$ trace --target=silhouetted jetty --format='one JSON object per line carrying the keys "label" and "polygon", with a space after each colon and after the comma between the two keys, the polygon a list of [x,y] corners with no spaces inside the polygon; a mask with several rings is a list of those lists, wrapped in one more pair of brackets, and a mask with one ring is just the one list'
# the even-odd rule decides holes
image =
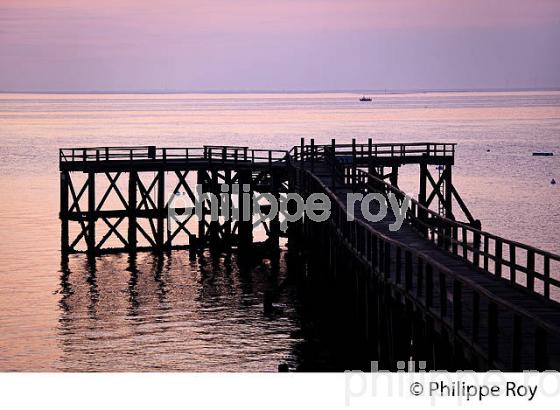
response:
{"label": "silhouetted jetty", "polygon": [[[188,220],[171,227],[167,217],[178,191],[182,191],[187,201],[195,200],[194,184],[199,184],[205,192],[219,194],[221,184],[246,184],[249,193],[269,193],[276,197],[288,192],[297,192],[305,198],[312,193],[324,193],[331,199],[331,216],[326,222],[314,222],[307,218],[289,224],[287,233],[282,232],[277,217],[265,226],[268,248],[278,248],[280,236],[288,236],[289,252],[306,264],[308,278],[318,284],[317,291],[328,289],[329,299],[364,365],[371,360],[379,361],[380,367],[395,370],[397,360],[427,361],[427,369],[445,369],[560,370],[560,337],[559,292],[560,256],[483,231],[454,186],[452,178],[455,144],[429,143],[391,144],[356,143],[319,145],[302,143],[288,151],[251,149],[247,147],[211,146],[195,148],[123,147],[74,148],[60,149],[61,223],[61,248],[63,253],[86,252],[93,255],[109,252],[166,251],[180,248],[249,251],[253,245],[253,227],[251,222],[226,220],[209,221],[209,203],[203,205],[204,217],[193,225]],[[401,229],[392,233],[387,226],[396,218],[390,213],[379,222],[368,222],[359,206],[353,211],[357,219],[349,220],[345,197],[349,193],[394,195],[401,203],[406,194],[399,189],[399,168],[408,163],[419,167],[419,197],[412,201]],[[108,240],[119,242],[121,247],[107,248]],[[119,205],[108,207],[109,196]],[[178,215],[187,208],[176,207]],[[438,166],[433,175],[429,166]]]}

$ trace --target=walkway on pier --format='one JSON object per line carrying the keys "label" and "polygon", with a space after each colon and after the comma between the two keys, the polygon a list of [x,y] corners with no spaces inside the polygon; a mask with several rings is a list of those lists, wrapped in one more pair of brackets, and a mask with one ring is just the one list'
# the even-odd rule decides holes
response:
{"label": "walkway on pier", "polygon": [[[370,222],[363,216],[360,202],[355,203],[354,216],[361,224],[349,228],[335,213],[332,218],[339,233],[359,258],[364,258],[373,265],[373,272],[378,274],[398,292],[447,326],[454,335],[486,357],[490,368],[510,370],[560,368],[560,322],[559,305],[550,298],[558,300],[558,280],[550,278],[550,260],[558,261],[557,256],[519,244],[523,248],[529,250],[529,259],[524,267],[515,262],[515,243],[499,238],[494,248],[499,254],[490,251],[489,242],[496,237],[460,223],[444,218],[414,201],[405,221],[399,230],[392,232],[388,226],[396,220],[389,207],[387,217],[378,222]],[[327,154],[297,164],[315,188],[309,192],[320,189],[338,199],[341,213],[347,214],[346,195],[353,192],[376,192],[391,193],[402,199],[404,193],[376,176],[359,169],[342,170],[333,178],[333,159],[339,167],[341,160]],[[537,272],[534,266],[535,252],[544,257],[546,276]],[[501,256],[504,241],[512,251],[513,264]],[[501,278],[501,268],[510,264],[513,278]],[[370,213],[377,214],[378,202],[372,201]],[[522,281],[514,278],[520,270],[527,276]],[[468,231],[476,233],[472,238],[477,245],[468,242]],[[542,285],[535,289],[535,278],[544,279]],[[493,261],[494,269],[489,270],[489,261]],[[360,232],[360,227],[366,227],[369,232]],[[376,240],[368,239],[368,234],[376,236]],[[368,249],[374,241],[376,249]],[[385,258],[381,263],[375,261]]]}

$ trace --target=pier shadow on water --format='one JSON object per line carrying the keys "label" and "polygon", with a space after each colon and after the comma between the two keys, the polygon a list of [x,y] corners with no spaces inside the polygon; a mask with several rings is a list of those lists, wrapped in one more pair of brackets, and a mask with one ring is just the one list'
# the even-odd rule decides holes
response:
{"label": "pier shadow on water", "polygon": [[173,251],[165,254],[141,253],[135,255],[117,254],[94,257],[75,255],[63,258],[61,263],[58,340],[62,354],[56,365],[59,370],[75,371],[278,371],[279,366],[296,371],[344,370],[353,367],[339,329],[335,328],[335,322],[306,290],[304,267],[299,261],[290,261],[287,252],[281,252],[277,258],[247,261],[234,254],[190,253],[186,251]]}

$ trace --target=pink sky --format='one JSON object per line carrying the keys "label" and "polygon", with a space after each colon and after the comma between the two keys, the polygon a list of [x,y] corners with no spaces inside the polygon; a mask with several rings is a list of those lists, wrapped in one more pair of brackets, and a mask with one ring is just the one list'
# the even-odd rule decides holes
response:
{"label": "pink sky", "polygon": [[287,90],[363,89],[560,87],[560,1],[550,0],[423,0],[160,0],[95,0],[0,0],[0,90]]}

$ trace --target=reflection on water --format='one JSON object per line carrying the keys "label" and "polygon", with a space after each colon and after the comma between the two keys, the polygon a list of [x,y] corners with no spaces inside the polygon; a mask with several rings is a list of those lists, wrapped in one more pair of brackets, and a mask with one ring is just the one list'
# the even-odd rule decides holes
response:
{"label": "reflection on water", "polygon": [[165,255],[141,254],[137,256],[111,255],[95,258],[78,255],[62,261],[60,296],[61,313],[58,328],[61,355],[55,366],[61,370],[137,371],[154,370],[220,371],[276,371],[280,363],[287,363],[293,368],[298,367],[292,350],[301,340],[297,338],[298,321],[284,255],[277,264],[268,260],[252,266],[242,264],[234,254],[214,257],[208,253],[194,257],[183,251],[175,251]]}
{"label": "reflection on water", "polygon": [[[298,367],[292,350],[301,340],[297,338],[298,321],[284,255],[276,265],[267,260],[254,266],[242,265],[234,254],[214,258],[209,253],[192,258],[186,251],[175,251],[165,255],[141,254],[137,256],[111,255],[95,258],[78,255],[62,261],[60,297],[61,313],[58,328],[61,355],[55,366],[61,370],[125,371],[166,370],[208,371],[276,371],[280,363],[287,363],[293,368]],[[262,303],[265,297],[270,298],[271,305]]]}

